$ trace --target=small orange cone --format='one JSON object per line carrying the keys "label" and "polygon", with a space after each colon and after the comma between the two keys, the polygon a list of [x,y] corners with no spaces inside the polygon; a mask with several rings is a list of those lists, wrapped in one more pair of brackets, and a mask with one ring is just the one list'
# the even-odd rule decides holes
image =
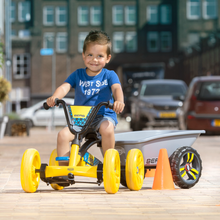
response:
{"label": "small orange cone", "polygon": [[147,171],[145,175],[145,177],[154,177],[155,175],[155,169],[147,169]]}
{"label": "small orange cone", "polygon": [[174,189],[174,185],[169,161],[167,151],[166,149],[160,149],[157,165],[152,189],[157,190],[166,190],[164,189],[172,190]]}

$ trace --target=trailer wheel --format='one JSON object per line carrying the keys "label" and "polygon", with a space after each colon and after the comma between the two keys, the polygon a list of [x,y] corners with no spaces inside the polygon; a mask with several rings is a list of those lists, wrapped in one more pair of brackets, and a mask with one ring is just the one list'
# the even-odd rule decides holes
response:
{"label": "trailer wheel", "polygon": [[175,184],[179,187],[184,189],[188,189],[192,187],[198,182],[200,177],[201,177],[202,167],[202,162],[200,156],[196,150],[190,147],[181,147],[176,150],[170,157],[170,163],[173,180]]}

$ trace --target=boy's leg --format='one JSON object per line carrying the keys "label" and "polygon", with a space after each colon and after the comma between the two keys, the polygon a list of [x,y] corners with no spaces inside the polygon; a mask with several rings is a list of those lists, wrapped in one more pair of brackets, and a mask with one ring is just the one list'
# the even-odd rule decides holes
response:
{"label": "boy's leg", "polygon": [[[57,139],[57,153],[58,157],[63,157],[68,156],[69,158],[70,154],[70,146],[69,142],[73,140],[75,136],[71,133],[68,127],[64,127],[58,134]],[[68,162],[66,161],[62,161],[64,162],[59,162],[59,165],[62,166],[68,166]]]}
{"label": "boy's leg", "polygon": [[110,121],[106,120],[102,122],[99,129],[99,133],[101,134],[102,138],[102,145],[103,155],[105,155],[105,152],[109,149],[114,149],[115,144],[114,127],[113,123]]}

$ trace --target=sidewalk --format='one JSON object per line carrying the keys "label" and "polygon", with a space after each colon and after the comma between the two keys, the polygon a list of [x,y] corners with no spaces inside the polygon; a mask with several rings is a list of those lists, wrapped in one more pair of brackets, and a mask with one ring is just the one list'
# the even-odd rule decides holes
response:
{"label": "sidewalk", "polygon": [[22,190],[20,183],[20,164],[24,151],[29,148],[34,148],[38,150],[41,158],[41,162],[48,163],[51,151],[56,147],[56,135],[58,131],[49,132],[45,129],[35,129],[31,129],[30,137],[4,137],[0,142],[0,219],[17,219],[58,220],[63,219],[67,220],[78,219],[117,219],[124,219],[128,220],[132,219],[185,219],[189,220],[206,219],[220,219],[220,148],[219,144],[220,140],[220,136],[203,136],[199,137],[193,146],[199,152],[203,162],[203,169],[202,176],[198,184],[191,189],[185,190],[177,188],[174,190],[152,190],[153,178],[145,178],[143,188],[139,191],[131,191],[121,185],[117,194],[111,195],[106,193],[103,184],[100,186],[93,184],[75,184],[61,191],[56,191],[41,181],[37,192],[32,194],[26,193]]}

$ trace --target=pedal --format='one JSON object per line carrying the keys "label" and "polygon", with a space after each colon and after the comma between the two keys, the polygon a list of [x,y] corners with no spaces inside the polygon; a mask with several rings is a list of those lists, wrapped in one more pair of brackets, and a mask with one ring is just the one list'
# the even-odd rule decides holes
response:
{"label": "pedal", "polygon": [[69,161],[69,157],[56,157],[56,161]]}

